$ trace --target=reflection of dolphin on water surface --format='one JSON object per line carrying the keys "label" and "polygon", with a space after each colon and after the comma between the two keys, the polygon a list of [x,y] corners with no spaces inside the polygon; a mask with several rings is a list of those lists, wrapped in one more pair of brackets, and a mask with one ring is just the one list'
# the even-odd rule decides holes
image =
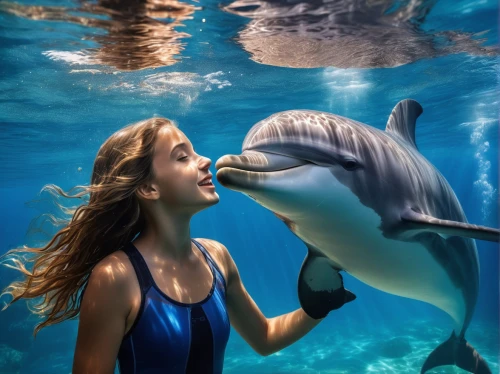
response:
{"label": "reflection of dolphin on water surface", "polygon": [[479,267],[475,239],[499,241],[499,230],[468,224],[461,206],[451,187],[435,167],[418,151],[415,140],[415,123],[423,108],[414,100],[404,100],[395,107],[383,131],[334,114],[304,110],[294,110],[275,114],[255,125],[246,136],[241,156],[227,155],[217,161],[217,178],[222,185],[245,194],[275,213],[309,248],[299,276],[299,299],[303,307],[315,307],[308,304],[316,292],[331,292],[339,287],[339,271],[344,270],[361,281],[385,292],[427,302],[447,312],[455,322],[455,328],[449,339],[432,352],[422,367],[422,373],[436,366],[454,364],[473,373],[492,373],[485,361],[464,338],[476,304],[479,285]]}
{"label": "reflection of dolphin on water surface", "polygon": [[400,66],[425,58],[430,58],[463,52],[475,55],[498,55],[498,47],[483,46],[484,39],[478,39],[484,32],[473,34],[460,31],[445,30],[436,32],[424,31],[423,23],[437,1],[429,0],[396,1],[392,0],[306,0],[236,0],[222,8],[228,12],[252,19],[237,36],[237,41],[251,56],[252,60],[267,65],[297,68],[334,67],[343,68],[375,68]]}

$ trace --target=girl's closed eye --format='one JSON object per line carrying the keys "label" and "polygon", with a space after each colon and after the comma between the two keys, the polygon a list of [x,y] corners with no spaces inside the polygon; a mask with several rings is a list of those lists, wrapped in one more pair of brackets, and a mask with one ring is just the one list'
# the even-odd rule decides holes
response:
{"label": "girl's closed eye", "polygon": [[179,158],[178,161],[180,161],[184,160],[188,158],[188,156],[183,156]]}

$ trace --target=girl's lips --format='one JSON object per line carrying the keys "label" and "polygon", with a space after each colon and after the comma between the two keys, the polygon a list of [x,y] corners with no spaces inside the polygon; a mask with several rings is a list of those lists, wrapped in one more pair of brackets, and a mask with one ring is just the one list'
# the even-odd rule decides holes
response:
{"label": "girl's lips", "polygon": [[213,184],[212,183],[212,174],[208,174],[207,176],[203,178],[199,183],[198,181],[198,185],[201,186],[206,185],[208,181],[209,182],[211,182],[207,184]]}
{"label": "girl's lips", "polygon": [[213,183],[211,181],[210,183],[200,184],[198,185],[201,187],[206,187],[213,188],[215,187]]}

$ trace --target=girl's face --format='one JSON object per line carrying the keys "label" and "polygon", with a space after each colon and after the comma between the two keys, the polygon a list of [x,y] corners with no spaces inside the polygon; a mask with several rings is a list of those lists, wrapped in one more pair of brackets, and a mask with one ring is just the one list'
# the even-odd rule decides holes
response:
{"label": "girl's face", "polygon": [[195,212],[215,204],[219,201],[219,197],[212,182],[212,176],[209,170],[211,163],[210,159],[197,154],[188,138],[176,127],[165,127],[160,131],[155,148],[155,155],[153,161],[153,168],[155,176],[153,183],[159,191],[159,199],[163,201],[171,208],[182,211]]}

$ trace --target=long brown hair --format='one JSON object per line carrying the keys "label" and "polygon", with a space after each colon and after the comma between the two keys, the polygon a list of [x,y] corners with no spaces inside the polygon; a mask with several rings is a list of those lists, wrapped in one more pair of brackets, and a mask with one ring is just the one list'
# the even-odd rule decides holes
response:
{"label": "long brown hair", "polygon": [[[5,288],[0,296],[10,294],[13,298],[2,310],[22,298],[26,299],[43,298],[31,311],[47,318],[35,327],[34,336],[44,327],[77,317],[79,312],[84,290],[93,267],[102,259],[133,239],[144,227],[145,219],[135,192],[139,186],[153,178],[152,162],[154,154],[154,146],[160,129],[166,126],[177,126],[169,119],[157,117],[131,124],[116,132],[106,140],[99,150],[95,160],[89,186],[75,186],[66,192],[54,184],[44,186],[42,190],[49,192],[54,201],[58,196],[85,201],[74,209],[65,208],[56,201],[55,203],[66,218],[62,220],[48,214],[49,220],[53,225],[64,225],[43,247],[24,247],[12,249],[2,256],[10,260],[5,266],[18,270],[24,275],[23,280],[13,282]],[[34,263],[31,271],[25,266],[29,263]]]}

